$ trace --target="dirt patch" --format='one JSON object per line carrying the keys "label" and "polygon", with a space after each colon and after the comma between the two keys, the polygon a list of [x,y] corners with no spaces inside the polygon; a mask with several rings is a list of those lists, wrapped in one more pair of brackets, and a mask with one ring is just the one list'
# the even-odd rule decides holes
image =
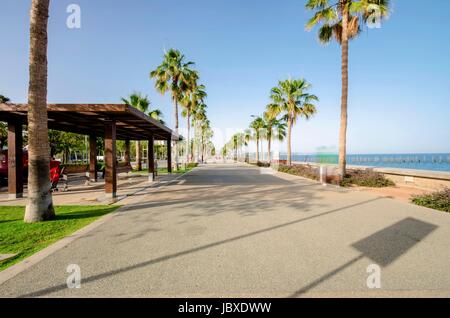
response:
{"label": "dirt patch", "polygon": [[411,195],[421,195],[425,193],[431,192],[433,190],[426,189],[416,188],[404,186],[397,186],[393,187],[374,188],[358,187],[352,187],[359,191],[371,192],[382,196],[391,198],[399,200],[405,202],[410,202]]}

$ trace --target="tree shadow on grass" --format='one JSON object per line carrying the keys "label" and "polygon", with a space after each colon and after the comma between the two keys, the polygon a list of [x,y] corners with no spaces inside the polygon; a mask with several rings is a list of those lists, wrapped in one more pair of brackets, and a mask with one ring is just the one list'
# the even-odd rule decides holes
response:
{"label": "tree shadow on grass", "polygon": [[118,207],[109,207],[105,208],[101,208],[93,210],[86,210],[71,212],[59,214],[56,211],[56,217],[54,221],[69,220],[75,220],[89,218],[98,217],[112,212],[116,210]]}

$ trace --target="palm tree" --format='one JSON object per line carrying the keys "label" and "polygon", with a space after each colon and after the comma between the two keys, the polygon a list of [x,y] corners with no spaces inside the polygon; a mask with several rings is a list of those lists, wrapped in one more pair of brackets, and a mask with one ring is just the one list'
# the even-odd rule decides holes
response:
{"label": "palm tree", "polygon": [[[163,94],[170,90],[174,104],[175,131],[178,135],[179,122],[178,117],[178,105],[181,101],[184,93],[188,90],[191,79],[190,78],[193,74],[190,68],[190,66],[194,64],[193,62],[185,62],[185,57],[179,50],[171,49],[165,53],[162,63],[154,70],[150,72],[150,77],[156,79],[155,86],[157,90]],[[178,152],[175,144],[175,158],[176,166],[178,166]]]}
{"label": "palm tree", "polygon": [[201,162],[204,162],[204,158],[206,147],[205,147],[207,143],[213,136],[213,131],[210,126],[210,122],[207,118],[201,122],[199,127],[200,129],[201,139],[200,143],[201,147]]}
{"label": "palm tree", "polygon": [[259,141],[261,137],[262,130],[264,129],[264,122],[263,118],[259,117],[257,117],[251,122],[250,127],[250,128],[254,130],[255,134],[254,134],[256,142],[256,158],[257,164],[259,161]]}
{"label": "palm tree", "polygon": [[307,93],[311,86],[306,80],[302,79],[296,80],[289,79],[284,81],[280,81],[277,87],[272,88],[271,95],[270,97],[273,103],[267,106],[267,112],[271,115],[275,117],[282,113],[283,113],[288,126],[287,159],[288,164],[291,165],[291,142],[292,128],[299,116],[309,119],[312,115],[316,113],[316,108],[312,101],[318,101],[318,97],[314,95]]}
{"label": "palm tree", "polygon": [[246,148],[245,158],[244,161],[248,163],[249,160],[248,155],[249,157],[248,150],[248,145],[252,137],[252,133],[250,129],[245,129],[243,134],[244,144],[244,145]]}
{"label": "palm tree", "polygon": [[279,119],[270,112],[266,111],[263,116],[264,118],[265,124],[266,136],[268,144],[268,162],[271,163],[271,142],[274,137],[281,141],[286,137],[286,124],[284,119]]}
{"label": "palm tree", "polygon": [[200,138],[199,133],[201,124],[207,119],[206,111],[207,105],[203,103],[200,103],[196,108],[192,109],[192,114],[194,129],[194,134],[197,140],[197,158],[200,158],[200,144],[199,140]]}
{"label": "palm tree", "polygon": [[308,0],[306,6],[307,9],[316,11],[314,15],[309,21],[305,27],[309,30],[317,24],[322,24],[318,32],[318,37],[321,43],[326,43],[330,42],[333,36],[341,46],[342,64],[341,62],[342,82],[340,130],[339,135],[339,174],[341,178],[346,174],[346,145],[347,123],[348,82],[348,55],[349,39],[355,38],[361,31],[361,24],[365,22],[378,22],[374,20],[387,17],[389,10],[389,0],[339,0],[336,4],[330,5],[328,0]]}
{"label": "palm tree", "polygon": [[0,95],[0,103],[7,103],[11,100],[9,98],[3,95]]}
{"label": "palm tree", "polygon": [[[190,149],[190,131],[191,123],[190,121],[192,113],[196,110],[200,103],[202,105],[207,95],[205,91],[205,85],[197,85],[197,81],[196,79],[191,82],[189,86],[189,90],[184,97],[182,101],[182,106],[183,104],[184,109],[182,113],[182,116],[187,118],[187,145],[188,145],[186,153],[186,161],[190,163],[190,156],[191,158]],[[193,79],[197,77],[192,76]]]}
{"label": "palm tree", "polygon": [[147,115],[153,119],[154,119],[160,123],[164,125],[165,125],[165,121],[161,118],[163,118],[163,114],[161,110],[159,109],[153,109],[149,111]]}
{"label": "palm tree", "polygon": [[50,191],[50,178],[49,174],[50,154],[48,135],[47,94],[47,74],[48,70],[47,61],[47,47],[48,43],[47,30],[49,11],[49,0],[32,0],[31,6],[30,27],[29,85],[28,98],[28,154],[29,158],[28,167],[28,202],[26,208],[24,219],[25,222],[36,222],[48,220],[55,218],[55,213],[52,200],[52,195]]}
{"label": "palm tree", "polygon": [[[141,93],[137,92],[131,94],[128,98],[129,99],[123,98],[122,97],[122,101],[126,104],[139,110],[142,112],[147,112],[150,106],[150,102],[147,96],[143,96]],[[137,170],[140,171],[142,170],[142,150],[141,143],[140,141],[136,141],[136,154]],[[156,110],[155,115],[156,115],[158,111],[160,114],[160,110]]]}

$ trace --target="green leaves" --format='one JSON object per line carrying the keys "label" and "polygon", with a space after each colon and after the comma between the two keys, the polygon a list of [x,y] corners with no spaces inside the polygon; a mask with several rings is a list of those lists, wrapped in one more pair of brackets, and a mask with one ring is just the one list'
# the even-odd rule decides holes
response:
{"label": "green leaves", "polygon": [[150,104],[150,102],[147,96],[143,96],[140,92],[133,92],[135,93],[130,94],[128,98],[129,99],[123,98],[122,97],[122,101],[126,104],[139,110],[145,113],[146,112],[148,111]]}
{"label": "green leaves", "polygon": [[190,70],[190,66],[194,65],[194,62],[185,62],[185,57],[179,50],[171,49],[164,54],[164,58],[161,64],[154,70],[150,72],[150,77],[155,79],[155,87],[160,93],[165,94],[170,88],[173,99],[179,102],[184,92],[190,84],[188,82],[192,80],[192,77],[198,76],[195,71]]}
{"label": "green leaves", "polygon": [[318,33],[318,37],[320,42],[325,44],[329,42],[330,42],[331,39],[333,35],[333,28],[332,26],[328,24],[324,24],[324,25],[320,27]]}
{"label": "green leaves", "polygon": [[150,106],[150,101],[147,96],[143,96],[140,92],[135,92],[131,94],[130,94],[128,98],[122,98],[122,102],[143,112],[146,113],[148,112],[148,116],[164,124],[163,120],[161,120],[162,114],[162,112],[158,109],[149,110]]}
{"label": "green leaves", "polygon": [[273,102],[266,107],[269,114],[276,115],[283,113],[287,116],[287,120],[296,121],[297,117],[301,116],[309,119],[316,111],[313,101],[318,101],[318,97],[307,92],[311,86],[305,79],[299,79],[297,80],[289,79],[284,81],[280,81],[277,87],[272,88],[270,97]]}
{"label": "green leaves", "polygon": [[318,9],[322,9],[328,6],[329,6],[328,1],[329,0],[308,0],[306,5],[305,7],[310,10]]}
{"label": "green leaves", "polygon": [[[318,32],[318,38],[321,43],[327,43],[334,37],[340,45],[343,32],[346,32],[348,40],[354,38],[362,31],[362,23],[374,22],[374,20],[389,16],[389,0],[336,0],[336,4],[329,5],[328,1],[322,0],[308,0],[305,6],[308,10],[316,11],[311,19],[306,23],[306,28],[309,32],[315,25],[320,25]],[[342,18],[346,8],[348,11],[348,17],[347,30],[343,30],[342,25]]]}
{"label": "green leaves", "polygon": [[338,19],[338,15],[335,9],[331,7],[329,7],[322,10],[316,12],[313,17],[309,20],[306,26],[306,29],[309,30],[317,24],[320,23],[326,23],[330,22],[335,21]]}
{"label": "green leaves", "polygon": [[9,98],[3,95],[0,95],[0,103],[7,103],[11,100]]}

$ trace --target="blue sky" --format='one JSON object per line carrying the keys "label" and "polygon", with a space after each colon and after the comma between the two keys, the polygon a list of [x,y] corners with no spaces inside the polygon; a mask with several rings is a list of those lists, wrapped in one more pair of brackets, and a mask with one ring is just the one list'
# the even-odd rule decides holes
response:
{"label": "blue sky", "polygon": [[[120,98],[136,90],[148,94],[154,106],[162,110],[170,127],[173,122],[173,110],[169,95],[163,96],[156,92],[148,74],[161,62],[164,48],[174,47],[181,50],[189,60],[195,61],[209,95],[207,101],[211,122],[217,133],[216,142],[219,147],[223,138],[219,133],[247,127],[253,114],[257,115],[263,112],[271,88],[281,79],[303,77],[313,84],[312,92],[320,97],[317,115],[308,122],[300,120],[293,131],[293,151],[298,152],[315,152],[318,147],[326,146],[332,149],[338,144],[340,105],[340,47],[335,43],[325,46],[318,43],[315,31],[305,33],[304,26],[311,13],[304,10],[305,0],[171,0],[94,0],[52,0],[49,24],[49,75],[48,102],[120,103]],[[392,14],[380,29],[370,29],[350,44],[350,71],[348,152],[357,153],[450,152],[450,43],[448,33],[450,29],[450,0],[438,0],[426,8],[420,0],[392,0]],[[29,0],[1,0],[0,36],[2,43],[0,54],[0,93],[9,96],[15,102],[25,102],[27,96],[28,70]],[[66,28],[67,6],[72,3],[81,5],[82,29]],[[181,126],[185,126],[185,121],[181,118]]]}

